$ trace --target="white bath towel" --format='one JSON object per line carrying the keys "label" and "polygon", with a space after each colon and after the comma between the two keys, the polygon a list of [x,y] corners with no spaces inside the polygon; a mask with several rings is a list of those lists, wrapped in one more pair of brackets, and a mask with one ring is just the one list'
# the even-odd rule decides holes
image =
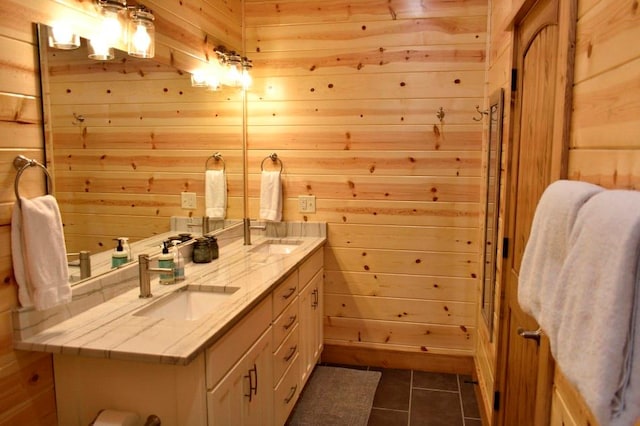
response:
{"label": "white bath towel", "polygon": [[553,301],[558,288],[557,279],[567,253],[567,245],[578,211],[590,197],[599,192],[603,191],[603,188],[589,183],[577,181],[559,180],[549,185],[543,193],[535,211],[530,234],[523,256],[519,277],[518,288],[518,301],[523,310],[537,320],[540,324],[542,312],[541,301]]}
{"label": "white bath towel", "polygon": [[[551,343],[551,349],[560,369],[577,388],[601,425],[630,425],[640,414],[639,388],[640,384],[640,353],[629,351],[638,347],[638,337],[630,336],[631,324],[638,297],[637,282],[638,261],[640,254],[640,191],[603,191],[594,196],[580,209],[570,238],[567,259],[557,279],[567,291],[559,307],[556,343]],[[628,355],[632,356],[632,363],[625,363]],[[542,328],[550,327],[552,323],[548,322]]]}
{"label": "white bath towel", "polygon": [[205,174],[205,215],[214,219],[224,219],[226,214],[227,193],[226,178],[225,170],[207,170]]}
{"label": "white bath towel", "polygon": [[57,203],[53,196],[48,195],[30,199],[21,198],[21,207],[16,203],[12,220],[12,251],[14,274],[19,287],[19,298],[21,305],[26,306],[32,305],[38,310],[48,309],[61,304],[70,302],[72,295],[68,276],[67,259],[61,218]]}
{"label": "white bath towel", "polygon": [[282,188],[279,171],[262,171],[261,178],[260,206],[259,215],[261,220],[276,221],[281,221],[282,217]]}

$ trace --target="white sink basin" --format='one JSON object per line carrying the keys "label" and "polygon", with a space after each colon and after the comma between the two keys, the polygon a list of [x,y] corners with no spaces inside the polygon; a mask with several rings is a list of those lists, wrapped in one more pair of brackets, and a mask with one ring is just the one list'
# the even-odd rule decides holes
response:
{"label": "white sink basin", "polygon": [[175,320],[184,320],[191,321],[196,320],[207,314],[216,310],[220,305],[225,303],[233,293],[239,289],[238,287],[208,286],[187,286],[166,296],[135,313],[134,316],[143,316]]}
{"label": "white sink basin", "polygon": [[252,253],[257,254],[264,256],[277,255],[287,255],[291,253],[297,249],[303,241],[299,240],[291,240],[284,239],[280,240],[268,240],[258,245],[250,250]]}

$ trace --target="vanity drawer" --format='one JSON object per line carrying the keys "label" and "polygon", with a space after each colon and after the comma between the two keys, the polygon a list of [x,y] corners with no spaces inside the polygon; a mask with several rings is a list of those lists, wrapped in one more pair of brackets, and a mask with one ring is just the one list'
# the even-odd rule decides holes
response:
{"label": "vanity drawer", "polygon": [[283,281],[273,292],[273,319],[277,318],[289,303],[294,299],[298,292],[298,272],[296,269],[292,274]]}
{"label": "vanity drawer", "polygon": [[272,305],[271,296],[264,298],[259,305],[255,307],[238,323],[221,338],[206,350],[206,381],[207,389],[212,389],[257,340],[270,324],[272,313]]}
{"label": "vanity drawer", "polygon": [[289,416],[299,397],[300,391],[301,391],[299,381],[300,377],[299,372],[299,355],[295,355],[294,359],[292,363],[282,379],[277,385],[274,390],[274,425],[283,425]]}
{"label": "vanity drawer", "polygon": [[293,329],[298,322],[298,318],[299,308],[296,295],[295,299],[273,323],[273,347],[275,348],[279,347],[284,339]]}
{"label": "vanity drawer", "polygon": [[323,256],[324,252],[322,246],[308,258],[299,268],[299,281],[303,288],[309,280],[311,280],[318,270],[323,267],[324,262],[324,258]]}
{"label": "vanity drawer", "polygon": [[299,337],[299,327],[297,323],[291,332],[287,337],[279,348],[277,348],[273,356],[273,360],[274,366],[273,365],[274,378],[273,382],[278,384],[278,382],[285,371],[293,362],[298,353]]}

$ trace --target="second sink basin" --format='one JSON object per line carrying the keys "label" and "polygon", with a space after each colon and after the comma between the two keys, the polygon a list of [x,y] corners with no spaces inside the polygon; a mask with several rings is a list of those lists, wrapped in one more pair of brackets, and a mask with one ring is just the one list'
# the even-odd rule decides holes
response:
{"label": "second sink basin", "polygon": [[268,240],[256,246],[250,250],[252,253],[266,256],[273,255],[286,255],[291,253],[298,248],[302,241],[300,240],[293,240],[285,239],[279,240],[275,239],[273,240]]}
{"label": "second sink basin", "polygon": [[218,286],[187,286],[164,297],[135,313],[134,316],[143,316],[175,320],[184,320],[191,321],[196,320],[207,314],[212,312],[228,300],[229,296],[239,289],[238,287]]}

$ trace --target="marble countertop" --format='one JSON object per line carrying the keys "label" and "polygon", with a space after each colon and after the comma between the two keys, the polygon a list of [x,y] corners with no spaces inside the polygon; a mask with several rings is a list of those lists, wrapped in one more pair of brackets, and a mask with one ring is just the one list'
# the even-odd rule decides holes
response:
{"label": "marble countertop", "polygon": [[[220,257],[209,264],[198,264],[190,263],[186,265],[186,280],[174,285],[159,285],[157,274],[152,274],[151,284],[152,298],[140,299],[136,275],[132,289],[36,334],[14,342],[16,349],[73,355],[170,364],[187,364],[203,350],[221,337],[293,270],[326,242],[326,237],[288,237],[302,241],[296,250],[287,255],[274,254],[267,257],[256,252],[255,248],[270,237],[255,238],[251,246],[244,246],[241,238],[220,248]],[[169,294],[187,285],[194,286],[229,286],[240,288],[229,296],[227,301],[209,313],[196,320],[174,320],[135,315],[139,311]]]}

